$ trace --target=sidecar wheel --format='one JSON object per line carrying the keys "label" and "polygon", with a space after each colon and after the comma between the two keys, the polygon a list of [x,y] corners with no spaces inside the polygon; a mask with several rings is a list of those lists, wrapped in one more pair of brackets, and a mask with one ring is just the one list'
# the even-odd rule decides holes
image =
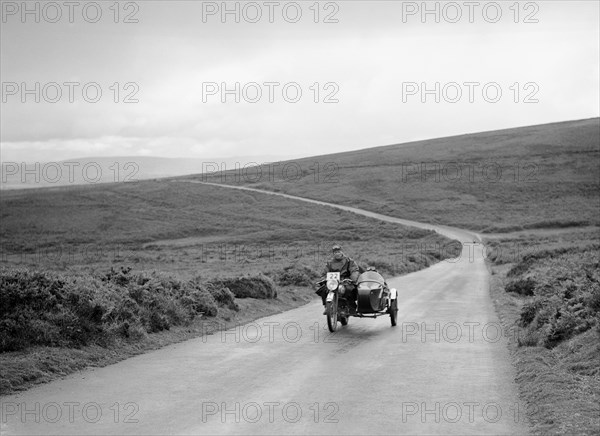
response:
{"label": "sidecar wheel", "polygon": [[337,330],[337,304],[334,304],[334,302],[328,302],[327,305],[327,322],[329,331],[333,333]]}
{"label": "sidecar wheel", "polygon": [[347,326],[349,321],[349,317],[342,317],[340,320],[340,321],[342,325],[343,326]]}
{"label": "sidecar wheel", "polygon": [[397,321],[398,307],[397,299],[393,299],[391,303],[391,307],[388,310],[388,311],[390,315],[391,325],[392,327],[397,325]]}

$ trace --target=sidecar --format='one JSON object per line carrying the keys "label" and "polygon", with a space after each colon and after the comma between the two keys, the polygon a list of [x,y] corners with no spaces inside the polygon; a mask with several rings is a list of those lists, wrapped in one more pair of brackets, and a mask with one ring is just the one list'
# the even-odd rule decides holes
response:
{"label": "sidecar", "polygon": [[392,327],[397,325],[397,314],[398,310],[397,293],[396,289],[388,287],[384,279],[378,272],[368,270],[361,274],[357,281],[357,309],[355,317],[375,317],[389,313]]}

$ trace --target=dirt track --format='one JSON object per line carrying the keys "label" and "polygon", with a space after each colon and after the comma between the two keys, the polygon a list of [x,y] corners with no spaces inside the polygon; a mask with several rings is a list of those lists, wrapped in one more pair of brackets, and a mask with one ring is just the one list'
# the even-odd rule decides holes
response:
{"label": "dirt track", "polygon": [[488,275],[476,234],[458,229],[416,223],[340,206],[344,209],[393,222],[428,228],[465,243],[461,257],[406,276],[387,281],[399,291],[398,327],[392,328],[387,315],[376,320],[354,318],[334,336],[328,333],[321,305],[314,303],[231,330],[171,346],[100,369],[85,371],[13,396],[2,398],[2,434],[527,434],[524,405],[519,400],[506,344],[488,292]]}

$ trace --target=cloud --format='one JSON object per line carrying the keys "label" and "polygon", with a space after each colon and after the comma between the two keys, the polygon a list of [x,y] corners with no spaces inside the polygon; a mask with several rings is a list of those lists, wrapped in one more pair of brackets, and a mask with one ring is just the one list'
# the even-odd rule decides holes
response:
{"label": "cloud", "polygon": [[[276,153],[283,148],[313,155],[419,139],[521,125],[599,116],[598,4],[540,4],[539,24],[514,23],[509,14],[494,26],[479,18],[475,23],[421,23],[420,17],[403,23],[401,5],[390,2],[347,2],[339,5],[339,24],[314,23],[307,7],[304,21],[295,26],[280,20],[272,24],[221,23],[219,18],[203,24],[200,4],[185,2],[167,8],[163,2],[147,2],[142,5],[139,24],[128,26],[103,23],[99,26],[18,26],[14,22],[2,28],[2,81],[28,84],[76,81],[81,83],[73,101],[33,103],[31,96],[22,104],[20,95],[8,96],[1,113],[3,159],[46,158],[122,154],[202,157]],[[433,102],[434,96],[420,91],[406,99],[405,82],[443,89],[450,82],[459,83],[463,98],[456,103]],[[498,83],[503,94],[499,103],[486,102],[480,91],[486,83]],[[103,99],[90,104],[81,93],[84,83],[98,83]],[[291,104],[281,92],[287,83],[302,90],[302,100]],[[234,103],[231,94],[221,94],[223,81],[230,90],[237,83],[250,94],[240,96],[240,103]],[[466,82],[478,82],[475,101],[468,102]],[[532,81],[538,103],[524,105],[523,100],[533,88],[525,86]],[[257,94],[253,82],[258,84],[262,97],[256,104],[244,100]],[[215,95],[206,95],[206,82],[216,83],[219,88]],[[274,103],[267,101],[273,89]],[[338,103],[323,103],[328,97]],[[267,82],[280,83],[271,89]]]}

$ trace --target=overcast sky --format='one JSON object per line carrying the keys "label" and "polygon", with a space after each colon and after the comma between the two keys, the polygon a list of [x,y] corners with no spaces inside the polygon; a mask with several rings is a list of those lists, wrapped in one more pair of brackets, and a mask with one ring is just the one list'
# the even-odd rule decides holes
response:
{"label": "overcast sky", "polygon": [[[307,156],[472,132],[599,116],[599,15],[599,2],[592,1],[480,2],[471,9],[464,3],[428,2],[431,13],[422,17],[421,2],[370,1],[243,3],[228,2],[229,9],[239,8],[239,24],[234,13],[221,16],[221,2],[142,1],[123,3],[116,9],[111,1],[97,3],[103,15],[97,19],[96,3],[82,2],[72,10],[63,3],[25,3],[32,12],[22,16],[22,2],[2,2],[1,59],[2,92],[1,157],[3,161],[48,161],[87,156],[151,156],[208,158],[258,155]],[[238,104],[235,93],[221,95],[222,82],[232,91],[239,82]],[[423,95],[423,84],[434,93]],[[95,104],[97,88],[103,93]],[[303,94],[295,104],[298,89]]]}

